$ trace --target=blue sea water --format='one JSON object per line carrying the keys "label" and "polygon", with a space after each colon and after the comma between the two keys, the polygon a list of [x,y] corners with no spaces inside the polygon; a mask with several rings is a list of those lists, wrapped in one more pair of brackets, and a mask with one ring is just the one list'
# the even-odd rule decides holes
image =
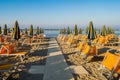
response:
{"label": "blue sea water", "polygon": [[47,38],[48,37],[57,37],[59,33],[59,30],[44,30],[44,32]]}
{"label": "blue sea water", "polygon": [[[59,30],[44,30],[44,32],[47,38],[48,37],[57,37],[59,33]],[[116,36],[120,35],[120,31],[115,31]],[[85,34],[85,32],[82,33]]]}

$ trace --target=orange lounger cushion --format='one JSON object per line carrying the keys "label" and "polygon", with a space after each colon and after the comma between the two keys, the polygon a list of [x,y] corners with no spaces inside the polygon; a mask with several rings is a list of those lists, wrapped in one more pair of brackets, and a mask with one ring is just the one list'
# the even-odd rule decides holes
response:
{"label": "orange lounger cushion", "polygon": [[87,44],[85,44],[83,49],[82,50],[82,54],[86,55],[86,53],[87,55],[90,49],[90,46]]}
{"label": "orange lounger cushion", "polygon": [[12,64],[0,64],[0,70],[7,70],[11,68],[12,66]]}
{"label": "orange lounger cushion", "polygon": [[[113,54],[108,52],[106,55],[106,56],[102,64],[107,68],[110,70],[113,70],[115,66],[116,65],[119,58],[119,55]],[[116,69],[115,68],[115,72],[120,72],[120,62],[119,62]]]}
{"label": "orange lounger cushion", "polygon": [[14,43],[10,44],[4,44],[1,50],[0,54],[7,54],[5,53],[9,54],[14,52]]}
{"label": "orange lounger cushion", "polygon": [[81,50],[83,46],[83,42],[79,42],[77,49],[80,50]]}
{"label": "orange lounger cushion", "polygon": [[28,52],[15,52],[10,54],[8,55],[24,55]]}
{"label": "orange lounger cushion", "polygon": [[97,54],[96,51],[97,53],[96,49],[97,50],[95,45],[91,47],[90,52],[89,54],[92,55],[96,55]]}

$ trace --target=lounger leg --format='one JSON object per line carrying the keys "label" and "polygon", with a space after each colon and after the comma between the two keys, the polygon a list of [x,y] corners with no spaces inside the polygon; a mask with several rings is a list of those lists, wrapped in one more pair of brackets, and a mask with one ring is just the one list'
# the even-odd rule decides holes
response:
{"label": "lounger leg", "polygon": [[110,75],[109,80],[112,80],[113,71]]}
{"label": "lounger leg", "polygon": [[23,61],[23,59],[21,54],[20,57],[22,63]]}
{"label": "lounger leg", "polygon": [[77,51],[77,55],[79,55],[80,57],[81,51]]}
{"label": "lounger leg", "polygon": [[100,70],[101,70],[101,76],[103,72],[103,69],[106,68],[102,65],[99,65],[101,66],[97,69]]}
{"label": "lounger leg", "polygon": [[103,66],[102,65],[101,76],[103,73],[103,71],[105,67]]}
{"label": "lounger leg", "polygon": [[1,79],[3,78],[1,74],[0,76],[0,80],[3,80]]}

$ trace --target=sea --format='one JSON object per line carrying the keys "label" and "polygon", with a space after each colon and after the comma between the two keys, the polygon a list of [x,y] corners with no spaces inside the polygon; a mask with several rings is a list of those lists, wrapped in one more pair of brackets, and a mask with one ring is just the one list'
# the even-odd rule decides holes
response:
{"label": "sea", "polygon": [[[44,30],[44,35],[45,33],[46,37],[51,37],[55,38],[56,37],[59,35],[59,30]],[[120,35],[120,31],[115,31],[116,36],[119,36]],[[83,33],[84,34],[85,34],[84,30]]]}

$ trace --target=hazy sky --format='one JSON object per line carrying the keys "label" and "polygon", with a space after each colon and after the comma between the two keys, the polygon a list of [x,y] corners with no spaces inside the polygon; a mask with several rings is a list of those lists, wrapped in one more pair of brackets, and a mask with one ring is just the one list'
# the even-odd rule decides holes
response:
{"label": "hazy sky", "polygon": [[120,26],[120,0],[0,0],[0,24],[2,27],[5,23],[9,26],[11,26],[14,24],[15,20],[18,20],[20,26],[26,26],[26,27],[33,23],[34,26],[38,26],[37,25],[41,27],[46,26],[57,26],[56,28],[60,26],[64,27],[67,26],[72,26],[77,23],[78,27],[86,27],[90,23],[88,22],[92,20],[95,27],[102,26],[102,25],[113,26]]}

